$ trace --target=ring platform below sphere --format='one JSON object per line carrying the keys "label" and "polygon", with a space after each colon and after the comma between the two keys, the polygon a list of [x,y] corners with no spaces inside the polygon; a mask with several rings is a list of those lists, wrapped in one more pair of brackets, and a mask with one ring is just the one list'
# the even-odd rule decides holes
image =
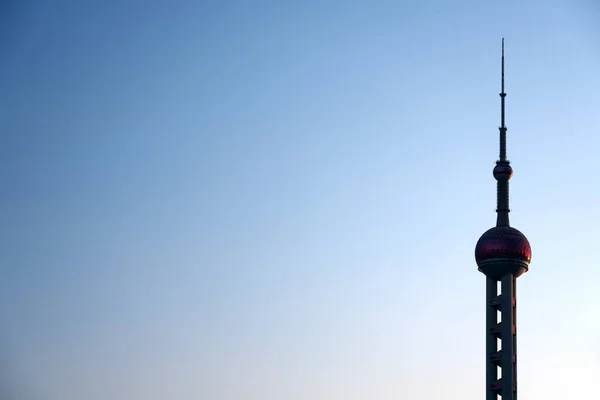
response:
{"label": "ring platform below sphere", "polygon": [[479,270],[487,276],[498,280],[504,275],[510,272],[516,277],[520,276],[527,271],[531,260],[531,247],[526,237],[521,232],[514,228],[507,226],[497,226],[488,230],[481,236],[476,245],[475,252],[475,257]]}

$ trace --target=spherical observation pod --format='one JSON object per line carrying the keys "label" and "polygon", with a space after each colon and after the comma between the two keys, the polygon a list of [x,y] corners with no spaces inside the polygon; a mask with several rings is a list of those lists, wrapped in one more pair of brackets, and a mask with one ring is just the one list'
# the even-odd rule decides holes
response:
{"label": "spherical observation pod", "polygon": [[483,273],[487,276],[498,280],[504,275],[508,273],[513,273],[515,277],[518,277],[527,271],[531,260],[531,247],[526,237],[521,232],[514,228],[507,226],[497,226],[488,230],[481,236],[476,245],[475,252],[475,256],[479,271]]}
{"label": "spherical observation pod", "polygon": [[494,167],[493,171],[493,175],[496,180],[501,181],[508,181],[512,177],[513,171],[512,167],[508,163],[504,163],[498,162],[498,164]]}

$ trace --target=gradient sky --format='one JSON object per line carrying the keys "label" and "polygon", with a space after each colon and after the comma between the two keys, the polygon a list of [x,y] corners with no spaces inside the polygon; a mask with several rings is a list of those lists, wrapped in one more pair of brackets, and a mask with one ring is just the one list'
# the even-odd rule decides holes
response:
{"label": "gradient sky", "polygon": [[495,183],[492,172],[498,149],[501,36],[506,38],[508,155],[515,172],[511,184],[511,223],[527,235],[534,251],[530,272],[519,279],[519,391],[523,399],[593,399],[600,374],[600,273],[597,266],[600,184],[597,176],[600,145],[600,7],[593,1],[189,1],[26,2],[9,0],[0,2],[0,377],[0,398],[12,400],[117,400],[146,399],[253,400],[480,399],[484,397],[485,280],[476,267],[473,252],[478,237],[495,223]]}

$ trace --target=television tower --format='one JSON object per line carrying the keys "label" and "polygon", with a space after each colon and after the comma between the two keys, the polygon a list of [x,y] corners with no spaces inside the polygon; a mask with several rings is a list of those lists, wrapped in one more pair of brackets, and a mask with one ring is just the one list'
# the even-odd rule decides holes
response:
{"label": "television tower", "polygon": [[[506,157],[506,140],[504,76],[504,39],[502,39],[501,84],[501,124],[499,128],[500,144],[499,158],[493,170],[493,175],[497,182],[497,225],[485,232],[476,243],[475,256],[479,271],[486,275],[486,400],[497,400],[499,395],[505,400],[517,400],[517,312],[516,279],[528,270],[531,259],[531,247],[526,237],[519,231],[509,225],[509,181],[513,171]],[[498,282],[500,282],[500,293],[498,293]],[[501,320],[497,320],[499,311]]]}

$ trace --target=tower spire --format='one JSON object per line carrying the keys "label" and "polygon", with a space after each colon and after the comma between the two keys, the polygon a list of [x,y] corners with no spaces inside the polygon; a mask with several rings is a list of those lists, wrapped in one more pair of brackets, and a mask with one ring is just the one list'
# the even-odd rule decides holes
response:
{"label": "tower spire", "polygon": [[509,226],[509,185],[508,181],[512,175],[512,168],[509,161],[506,158],[506,134],[507,128],[505,124],[505,100],[506,94],[504,90],[505,83],[504,78],[504,38],[502,38],[501,69],[501,125],[499,128],[500,140],[499,159],[496,163],[493,173],[497,181],[497,226]]}
{"label": "tower spire", "polygon": [[507,129],[505,125],[505,100],[506,94],[504,91],[504,38],[502,38],[502,44],[501,67],[501,94],[500,92],[501,100],[501,116],[500,139],[500,161],[506,161],[506,131]]}

